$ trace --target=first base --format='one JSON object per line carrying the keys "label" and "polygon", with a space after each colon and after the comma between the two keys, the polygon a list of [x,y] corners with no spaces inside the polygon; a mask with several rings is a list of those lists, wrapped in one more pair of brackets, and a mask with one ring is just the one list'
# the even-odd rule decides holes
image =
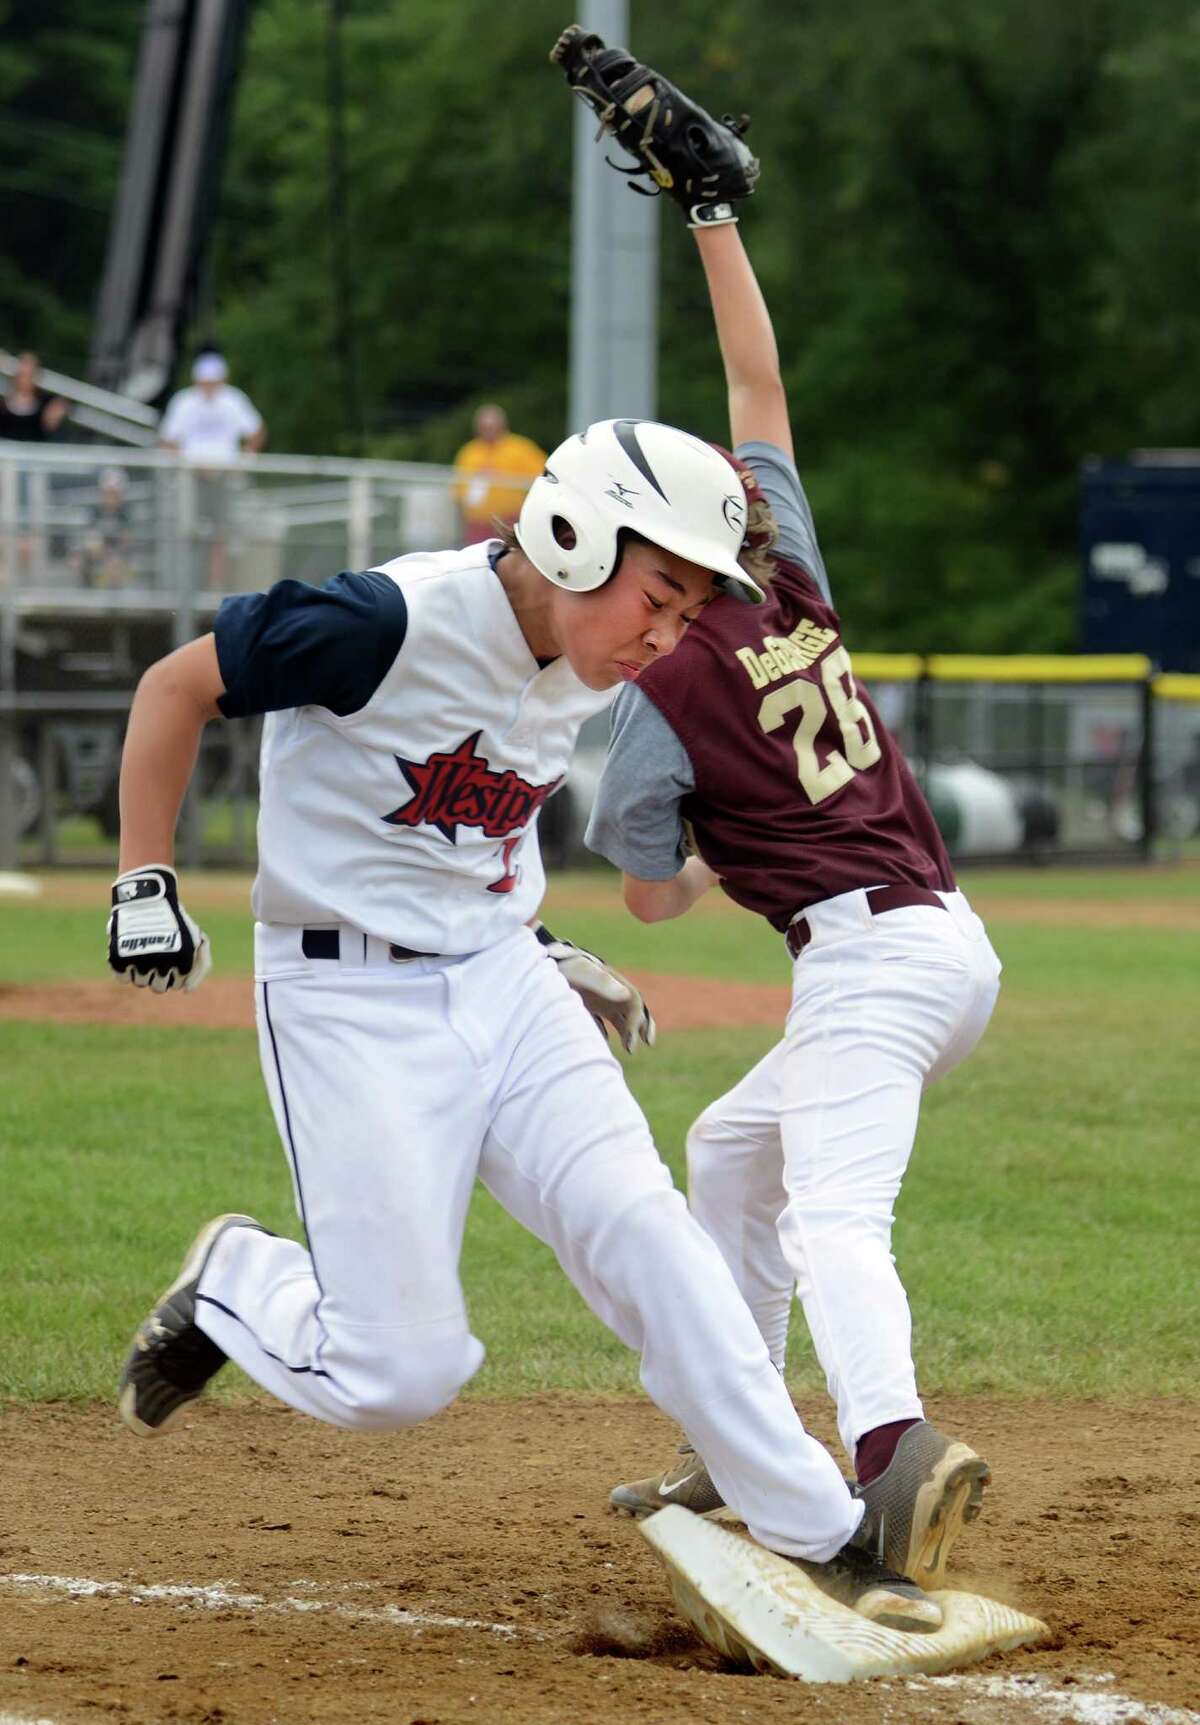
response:
{"label": "first base", "polygon": [[677,1506],[668,1506],[639,1524],[640,1530],[667,1565],[676,1604],[705,1640],[720,1653],[760,1670],[813,1682],[845,1682],[862,1678],[933,1674],[972,1664],[991,1654],[1043,1639],[1049,1632],[1042,1621],[975,1594],[945,1590],[931,1594],[945,1613],[942,1628],[930,1633],[911,1633],[881,1626],[824,1595],[800,1568],[770,1550]]}

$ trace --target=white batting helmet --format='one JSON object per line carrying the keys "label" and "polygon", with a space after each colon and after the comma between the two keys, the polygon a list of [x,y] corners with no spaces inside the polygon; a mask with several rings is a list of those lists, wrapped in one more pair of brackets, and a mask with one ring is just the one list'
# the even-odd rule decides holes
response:
{"label": "white batting helmet", "polygon": [[585,592],[598,588],[613,575],[620,556],[619,534],[623,528],[712,572],[718,587],[752,603],[762,602],[764,592],[736,560],[743,545],[747,515],[745,493],[728,461],[710,445],[683,431],[649,420],[615,419],[596,423],[558,446],[528,492],[515,529],[520,549],[546,578],[568,591]]}

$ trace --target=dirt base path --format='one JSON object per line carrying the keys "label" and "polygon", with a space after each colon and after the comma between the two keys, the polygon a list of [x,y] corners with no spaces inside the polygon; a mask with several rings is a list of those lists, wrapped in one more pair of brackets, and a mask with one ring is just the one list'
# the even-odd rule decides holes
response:
{"label": "dirt base path", "polygon": [[[210,977],[195,994],[171,992],[164,996],[108,980],[80,980],[65,984],[0,985],[0,1019],[163,1027],[254,1028],[254,985],[249,977]],[[659,1027],[667,1031],[763,1024],[782,1028],[790,997],[788,986],[729,982],[631,970],[630,974],[650,1003]]]}
{"label": "dirt base path", "polygon": [[1200,1588],[1196,1576],[1197,1407],[1187,1404],[941,1402],[931,1411],[984,1448],[996,1473],[983,1518],[963,1539],[955,1579],[1041,1614],[1055,1631],[1049,1648],[1020,1651],[957,1677],[823,1688],[723,1668],[673,1612],[663,1570],[632,1524],[605,1512],[608,1485],[665,1459],[673,1434],[645,1401],[546,1398],[518,1403],[465,1402],[418,1431],[375,1439],[340,1433],[273,1405],[205,1403],[170,1437],[143,1443],[121,1429],[108,1409],[0,1410],[5,1491],[0,1544],[0,1719],[75,1725],[111,1718],[125,1725],[591,1725],[732,1725],[803,1720],[821,1725],[1028,1725],[1079,1719],[1087,1725],[1200,1725]]}

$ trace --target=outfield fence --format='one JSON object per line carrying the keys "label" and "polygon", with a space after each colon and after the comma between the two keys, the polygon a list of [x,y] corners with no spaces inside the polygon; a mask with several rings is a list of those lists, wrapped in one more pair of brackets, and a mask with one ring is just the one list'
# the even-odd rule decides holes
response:
{"label": "outfield fence", "polygon": [[914,766],[953,853],[961,857],[1021,857],[1033,862],[1059,860],[1146,860],[1181,852],[1200,835],[1200,676],[1161,673],[1142,655],[858,655],[854,664]]}

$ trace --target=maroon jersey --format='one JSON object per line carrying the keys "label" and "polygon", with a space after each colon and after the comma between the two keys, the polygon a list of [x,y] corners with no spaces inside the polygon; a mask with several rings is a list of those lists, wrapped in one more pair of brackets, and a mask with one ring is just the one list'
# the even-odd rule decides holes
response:
{"label": "maroon jersey", "polygon": [[736,902],[762,915],[782,932],[797,913],[817,901],[858,888],[898,882],[951,891],[955,884],[950,862],[929,806],[869,697],[856,684],[836,613],[801,565],[779,558],[766,603],[752,607],[727,598],[714,603],[674,651],[642,672],[636,686],[656,705],[688,753],[696,787],[679,805],[701,855]]}

